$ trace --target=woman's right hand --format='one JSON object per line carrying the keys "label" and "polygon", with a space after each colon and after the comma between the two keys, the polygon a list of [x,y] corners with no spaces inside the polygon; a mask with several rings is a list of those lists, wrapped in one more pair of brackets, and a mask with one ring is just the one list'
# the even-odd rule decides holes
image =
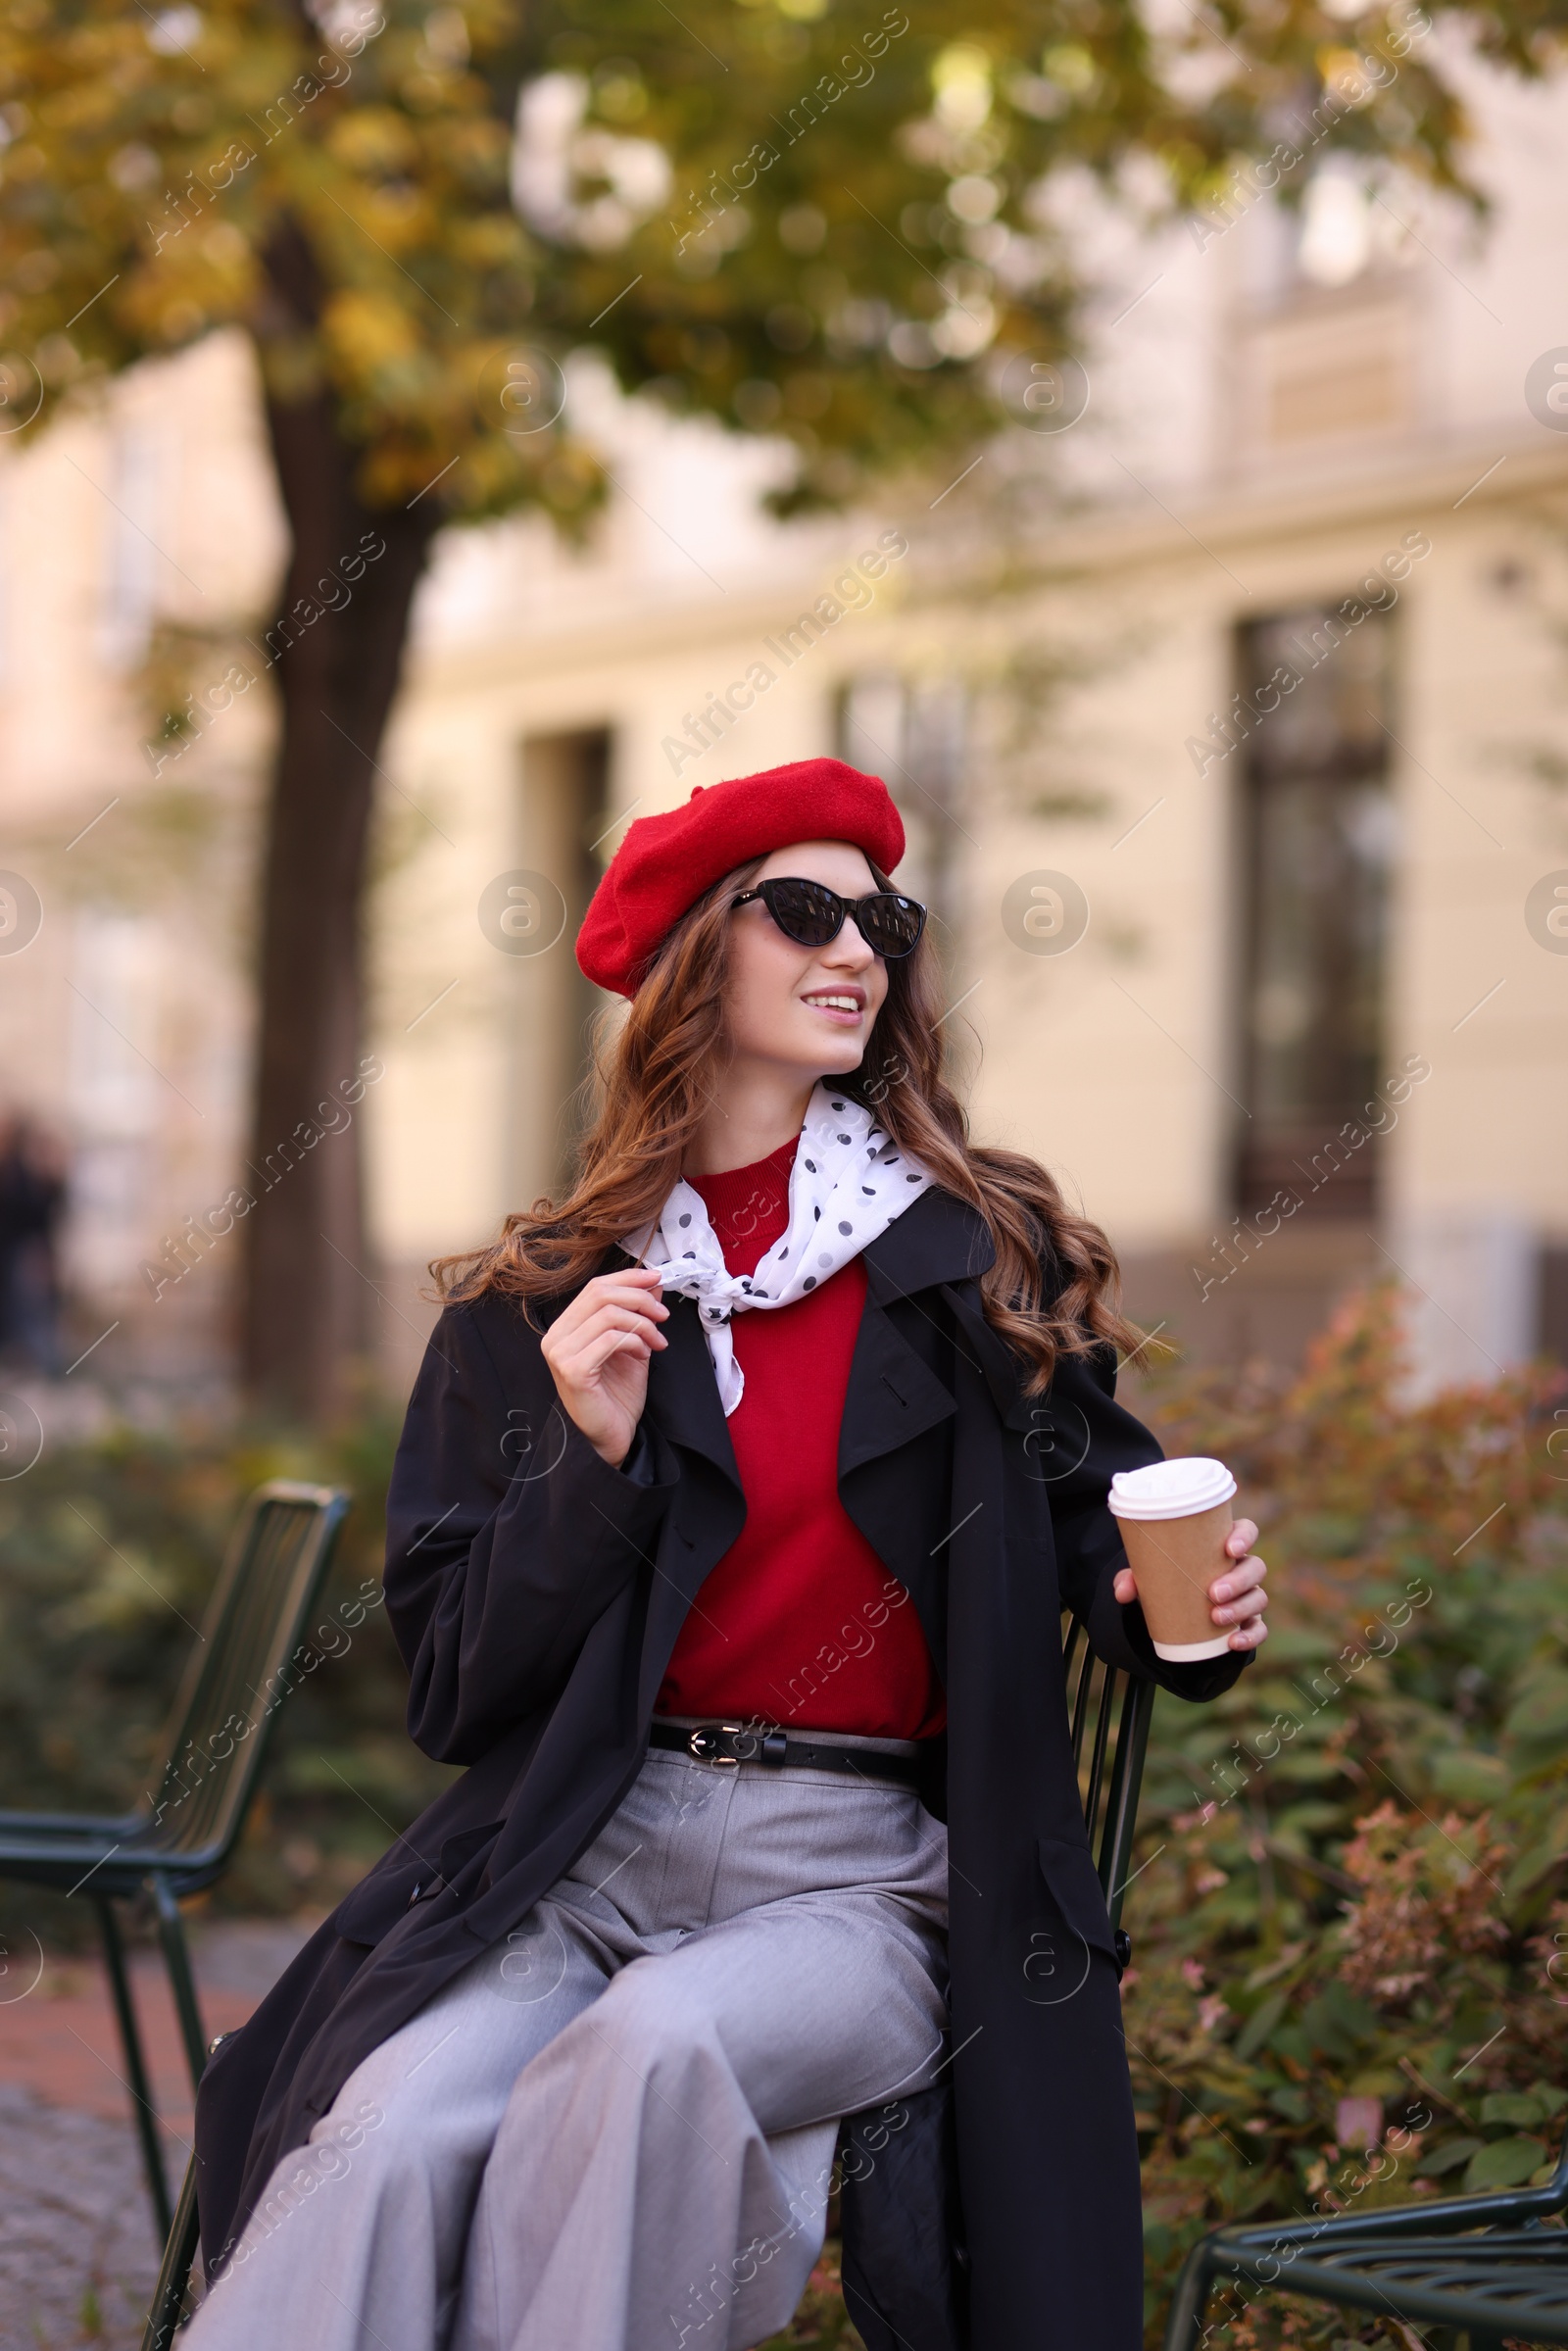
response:
{"label": "woman's right hand", "polygon": [[606,1461],[618,1468],[630,1449],[645,1405],[650,1354],[668,1344],[657,1325],[668,1316],[657,1273],[640,1265],[591,1279],[541,1339],[541,1348],[565,1412]]}

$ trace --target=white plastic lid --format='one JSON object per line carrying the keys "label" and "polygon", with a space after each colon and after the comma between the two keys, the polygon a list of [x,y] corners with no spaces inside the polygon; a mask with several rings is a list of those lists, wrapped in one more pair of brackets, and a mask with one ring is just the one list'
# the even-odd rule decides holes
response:
{"label": "white plastic lid", "polygon": [[1184,1457],[1153,1463],[1134,1471],[1116,1473],[1112,1478],[1107,1501],[1110,1511],[1119,1518],[1151,1521],[1187,1517],[1215,1507],[1237,1494],[1237,1482],[1223,1462],[1205,1457]]}

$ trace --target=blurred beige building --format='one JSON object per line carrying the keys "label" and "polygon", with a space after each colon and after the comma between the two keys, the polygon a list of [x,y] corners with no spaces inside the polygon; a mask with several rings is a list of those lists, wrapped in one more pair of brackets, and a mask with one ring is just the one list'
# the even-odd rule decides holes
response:
{"label": "blurred beige building", "polygon": [[[1383,1270],[1407,1282],[1421,1378],[1475,1379],[1544,1347],[1568,1355],[1568,405],[1567,328],[1552,292],[1568,223],[1568,97],[1483,84],[1475,92],[1495,217],[1485,234],[1414,192],[1321,171],[1298,219],[1245,185],[1209,222],[1141,242],[1069,189],[1103,280],[1085,379],[1042,374],[1017,427],[969,473],[858,518],[778,527],[758,507],[778,454],[621,403],[590,365],[570,380],[577,415],[603,431],[615,488],[594,548],[572,557],[526,520],[441,540],[389,744],[375,912],[374,1042],[388,1072],[365,1102],[387,1365],[406,1378],[431,1311],[417,1295],[426,1258],[478,1242],[564,1172],[593,1000],[569,953],[579,912],[625,821],[725,777],[831,749],[887,776],[911,832],[906,877],[937,908],[977,1131],[1044,1157],[1123,1252],[1133,1310],[1206,1360],[1296,1352],[1347,1285]],[[137,713],[149,655],[222,670],[226,644],[260,617],[280,551],[242,346],[222,341],[146,374],[0,471],[6,562],[0,709],[6,795],[0,860],[37,889],[43,928],[0,966],[0,1086],[60,1123],[75,1152],[71,1256],[77,1325],[110,1375],[196,1376],[223,1367],[225,1270],[217,1253],[155,1304],[137,1267],[230,1182],[244,1145],[247,874],[270,718],[254,696],[155,775]]]}

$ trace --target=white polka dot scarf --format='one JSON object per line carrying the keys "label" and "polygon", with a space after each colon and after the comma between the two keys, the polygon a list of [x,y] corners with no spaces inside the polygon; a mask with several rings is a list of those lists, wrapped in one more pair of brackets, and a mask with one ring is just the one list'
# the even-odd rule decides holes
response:
{"label": "white polka dot scarf", "polygon": [[741,1402],[744,1382],[728,1330],[733,1313],[750,1308],[778,1308],[802,1298],[852,1259],[930,1187],[932,1179],[891,1140],[865,1107],[819,1081],[810,1098],[790,1179],[788,1228],[749,1276],[731,1276],[700,1195],[684,1179],[677,1182],[656,1225],[626,1238],[623,1247],[660,1275],[662,1286],[698,1302],[726,1418]]}

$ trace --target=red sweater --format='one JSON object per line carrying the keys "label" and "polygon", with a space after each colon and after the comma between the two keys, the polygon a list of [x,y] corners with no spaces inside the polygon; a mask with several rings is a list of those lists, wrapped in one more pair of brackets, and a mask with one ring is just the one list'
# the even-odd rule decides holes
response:
{"label": "red sweater", "polygon": [[[684,1624],[657,1701],[660,1713],[898,1738],[931,1736],[945,1727],[945,1703],[924,1635],[907,1592],[844,1511],[836,1487],[840,1424],[865,1294],[865,1269],[857,1257],[810,1294],[786,1307],[737,1312],[729,1328],[745,1384],[742,1401],[727,1422],[748,1508],[744,1530],[704,1583]],[[793,1140],[767,1158],[736,1171],[688,1179],[703,1198],[731,1274],[750,1274],[787,1229],[789,1181],[798,1144]]]}

